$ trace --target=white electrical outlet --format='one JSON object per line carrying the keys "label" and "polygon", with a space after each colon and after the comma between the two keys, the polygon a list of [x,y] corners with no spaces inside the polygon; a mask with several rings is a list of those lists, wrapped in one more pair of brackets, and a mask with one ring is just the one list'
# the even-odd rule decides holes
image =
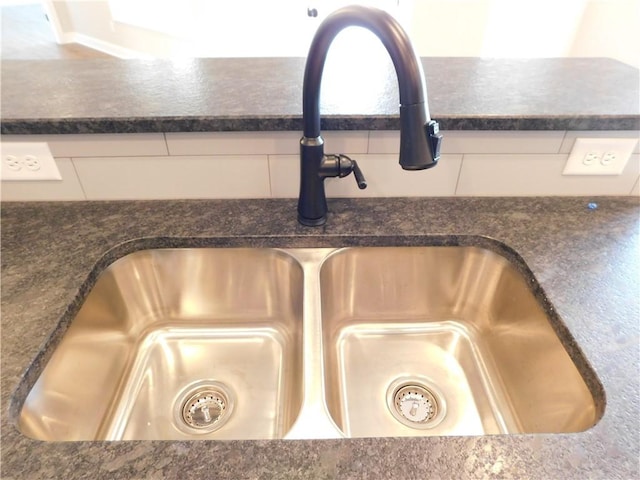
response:
{"label": "white electrical outlet", "polygon": [[637,139],[623,138],[577,138],[574,144],[573,148],[564,168],[563,175],[621,175],[638,141]]}
{"label": "white electrical outlet", "polygon": [[62,178],[47,143],[42,142],[34,143],[10,142],[4,142],[0,144],[1,159],[0,166],[0,177],[2,181],[15,181],[62,180]]}

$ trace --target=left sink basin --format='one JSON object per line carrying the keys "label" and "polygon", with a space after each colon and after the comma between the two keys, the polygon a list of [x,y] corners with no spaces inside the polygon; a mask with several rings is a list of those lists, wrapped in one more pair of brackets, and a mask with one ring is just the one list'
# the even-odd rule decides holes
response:
{"label": "left sink basin", "polygon": [[19,429],[30,437],[47,441],[174,439],[259,439],[284,437],[298,416],[303,400],[302,320],[303,290],[303,272],[299,263],[285,252],[274,249],[229,248],[225,249],[166,249],[139,251],[119,259],[102,272],[42,373],[27,397],[20,415]]}

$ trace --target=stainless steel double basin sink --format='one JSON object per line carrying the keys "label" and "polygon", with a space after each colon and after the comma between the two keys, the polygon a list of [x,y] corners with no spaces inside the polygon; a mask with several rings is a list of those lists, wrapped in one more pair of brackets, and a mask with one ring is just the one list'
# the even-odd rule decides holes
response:
{"label": "stainless steel double basin sink", "polygon": [[508,258],[495,248],[439,245],[425,246],[322,248],[167,248],[136,251],[114,261],[98,275],[57,347],[23,403],[18,426],[26,436],[49,441],[163,439],[223,439],[316,438],[578,432],[592,427],[602,415],[604,407],[588,378],[596,378],[578,349],[569,347],[572,339],[520,257]]}

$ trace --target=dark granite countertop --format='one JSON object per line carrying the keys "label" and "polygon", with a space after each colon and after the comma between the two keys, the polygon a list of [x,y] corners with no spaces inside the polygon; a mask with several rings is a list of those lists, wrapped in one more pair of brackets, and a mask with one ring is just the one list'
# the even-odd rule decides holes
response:
{"label": "dark granite countertop", "polygon": [[[146,60],[95,59],[87,60],[2,61],[1,133],[22,134],[301,130],[303,58],[241,58],[237,59]],[[600,58],[505,59],[456,58],[423,58],[431,113],[444,129],[470,130],[640,130],[640,93],[638,69],[611,59]],[[388,56],[354,64],[332,56],[331,50],[323,78],[322,106],[323,128],[333,130],[381,130],[398,128],[398,97],[395,73]]]}
{"label": "dark granite countertop", "polygon": [[[3,203],[2,208],[2,380],[2,479],[90,479],[287,478],[443,478],[630,479],[639,477],[640,429],[640,378],[638,350],[640,323],[640,204],[637,198],[610,197],[593,199],[575,198],[470,198],[330,200],[330,219],[325,227],[316,229],[299,226],[295,219],[295,200],[258,200],[41,203]],[[148,245],[165,246],[173,239],[188,237],[206,244],[216,237],[219,244],[314,246],[323,243],[375,242],[380,236],[391,236],[400,244],[408,235],[488,235],[511,246],[522,255],[599,377],[608,398],[604,415],[598,424],[584,433],[556,435],[499,435],[479,437],[439,437],[287,441],[221,441],[40,442],[22,436],[16,428],[16,411],[25,392],[14,393],[22,374],[55,328],[96,262],[112,247],[135,238],[148,238]],[[588,208],[587,202],[597,202],[597,208]]]}

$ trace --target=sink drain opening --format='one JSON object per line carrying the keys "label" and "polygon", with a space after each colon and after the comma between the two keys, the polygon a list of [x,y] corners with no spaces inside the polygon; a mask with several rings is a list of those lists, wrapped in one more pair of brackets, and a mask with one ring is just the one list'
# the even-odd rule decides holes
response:
{"label": "sink drain opening", "polygon": [[394,396],[394,404],[396,412],[411,422],[421,423],[426,422],[434,418],[438,409],[438,404],[434,396],[427,388],[417,385],[407,385],[397,390]]}
{"label": "sink drain opening", "polygon": [[432,428],[441,422],[445,413],[445,405],[443,397],[435,387],[427,384],[424,380],[415,378],[409,379],[398,379],[391,384],[387,392],[387,404],[392,415],[402,424],[409,427],[419,429]]}
{"label": "sink drain opening", "polygon": [[228,421],[233,409],[233,398],[226,387],[220,382],[199,382],[184,389],[176,402],[174,416],[177,425],[182,432],[201,434],[210,433],[219,429]]}
{"label": "sink drain opening", "polygon": [[186,424],[193,428],[207,428],[220,420],[224,415],[226,408],[226,399],[217,391],[206,390],[195,394],[184,403],[182,417]]}

